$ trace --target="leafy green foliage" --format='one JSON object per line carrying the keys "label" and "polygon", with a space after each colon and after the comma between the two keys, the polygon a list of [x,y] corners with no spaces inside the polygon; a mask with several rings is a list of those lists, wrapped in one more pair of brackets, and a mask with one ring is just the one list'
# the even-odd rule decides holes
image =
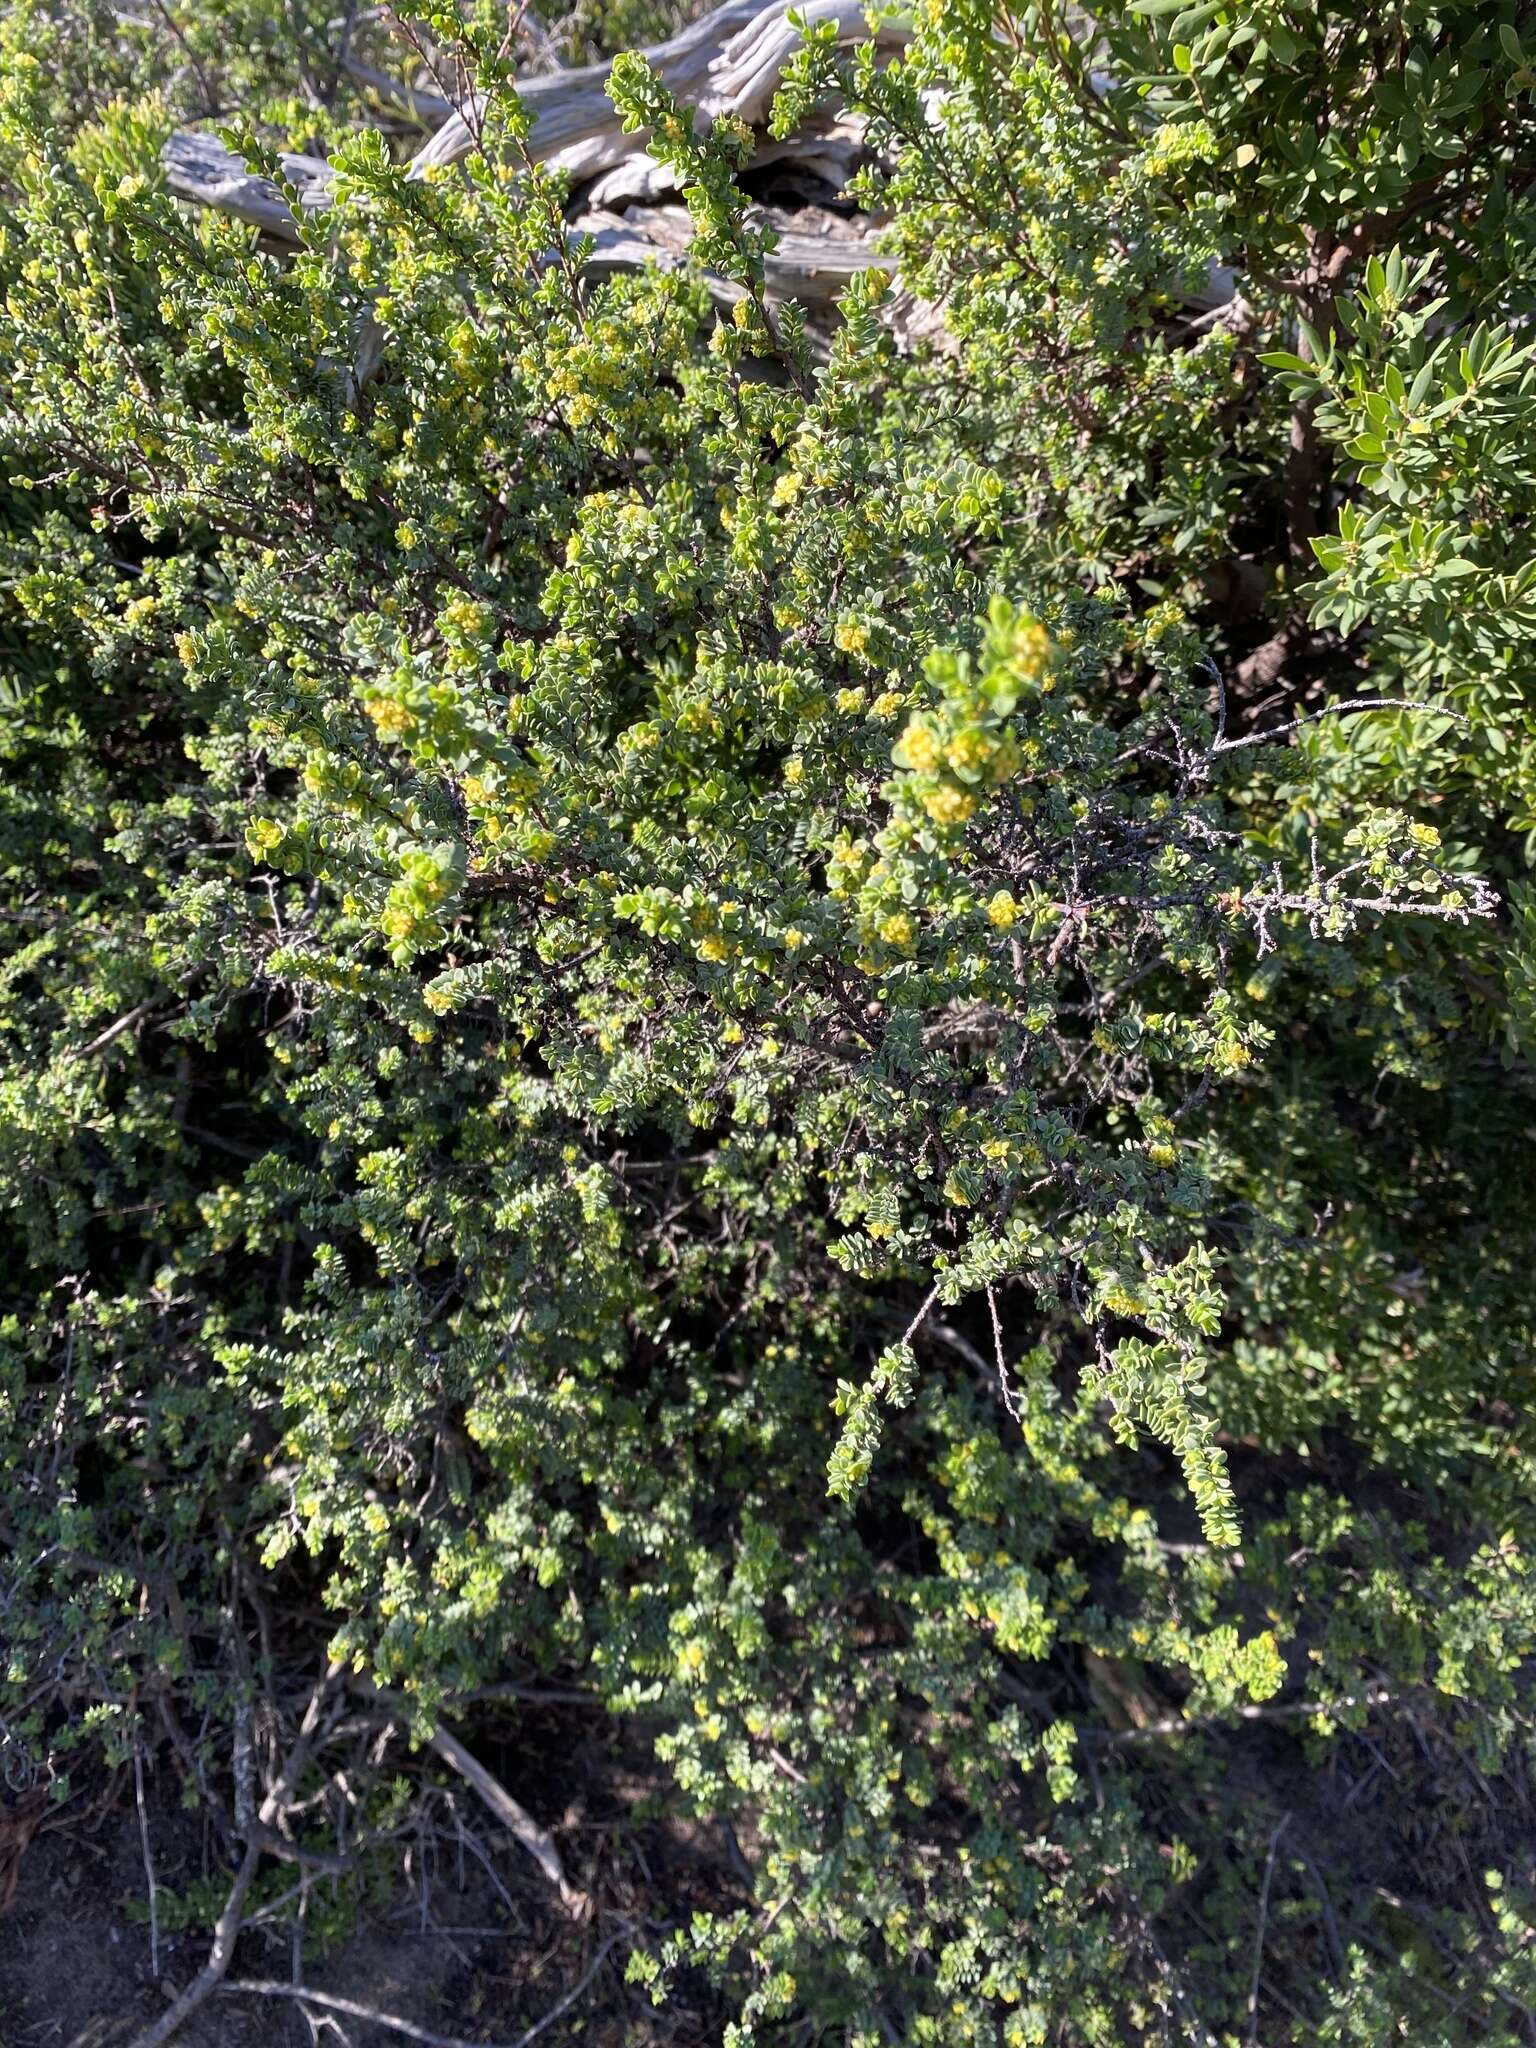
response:
{"label": "leafy green foliage", "polygon": [[[465,166],[413,182],[344,98],[296,112],[319,22],[264,39],[209,5],[191,33],[249,122],[249,146],[324,141],[339,190],[290,258],[164,194],[157,161],[187,77],[98,24],[28,15],[96,86],[76,97],[8,31],[0,128],[3,415],[0,1173],[16,1242],[0,1326],[4,1756],[57,1790],[156,1737],[145,1698],[200,1707],[196,1777],[223,1782],[254,1694],[326,1661],[405,1700],[421,1731],[496,1683],[550,1677],[655,1730],[672,1812],[750,1821],[753,1888],[635,1942],[628,1972],[658,2000],[691,1969],[718,1985],[731,2039],[841,2042],[1512,2041],[1529,2022],[1529,1849],[1503,1828],[1527,1768],[1533,1453],[1528,1411],[1533,886],[1529,29],[1514,7],[1108,6],[1074,32],[1052,10],[930,0],[896,59],[808,25],[773,117],[781,134],[828,97],[864,117],[877,167],[858,180],[903,290],[943,305],[943,341],[904,349],[881,271],[848,286],[827,349],[764,291],[765,232],[741,188],[751,138],[680,110],[638,58],[614,67],[619,113],[683,179],[696,268],[595,282],[566,248],[563,180],[526,164],[501,29],[464,24],[461,53],[492,111]],[[1408,1731],[1446,1769],[1422,1827],[1475,1889],[1320,1807],[1327,1772],[1370,1805],[1376,1752]],[[1228,310],[1192,311],[1214,263],[1238,280]],[[385,334],[377,375],[352,374],[368,321]]]}

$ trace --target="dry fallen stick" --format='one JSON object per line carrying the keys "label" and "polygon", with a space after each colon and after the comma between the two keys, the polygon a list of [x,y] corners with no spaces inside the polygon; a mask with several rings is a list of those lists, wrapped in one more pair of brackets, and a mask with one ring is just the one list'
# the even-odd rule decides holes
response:
{"label": "dry fallen stick", "polygon": [[573,1915],[584,1916],[590,1911],[590,1899],[567,1881],[560,1854],[551,1836],[447,1730],[439,1727],[430,1739],[431,1748],[469,1783],[492,1814],[496,1816],[536,1862]]}
{"label": "dry fallen stick", "polygon": [[[584,1917],[592,1910],[588,1896],[568,1882],[559,1850],[552,1837],[448,1729],[439,1726],[428,1739],[429,1747],[473,1788],[483,1803],[534,1860],[573,1916]],[[405,1726],[409,1726],[407,1706],[363,1679],[353,1679],[354,1689],[373,1700]]]}
{"label": "dry fallen stick", "polygon": [[136,1740],[133,1758],[136,1804],[148,1902],[151,1976],[158,1983],[160,1975],[159,1951],[158,1884],[150,1838],[144,1788],[142,1746]]}
{"label": "dry fallen stick", "polygon": [[[341,1679],[343,1667],[332,1661],[314,1687],[292,1748],[256,1813],[245,1853],[215,1926],[209,1955],[200,1973],[160,2018],[136,2036],[130,2048],[163,2048],[226,1980],[244,1919],[245,1902],[265,1853],[295,1853],[277,1833],[306,1766],[327,1706]],[[429,1738],[430,1747],[471,1785],[484,1804],[537,1863],[573,1917],[585,1918],[592,1908],[589,1898],[568,1882],[555,1841],[448,1730],[440,1728]],[[400,1705],[361,1678],[352,1683],[398,1720],[406,1719]],[[343,2005],[335,2007],[411,2034],[414,2023],[393,2021],[385,2015]],[[291,1985],[273,1988],[324,2004],[328,1995],[303,1993]],[[417,2029],[413,2038],[437,2045],[442,2038]],[[528,2040],[563,2009],[562,2005],[523,2038]],[[569,1997],[574,1998],[595,1972],[597,1962]],[[442,2048],[458,2048],[458,2044],[442,2043]]]}
{"label": "dry fallen stick", "polygon": [[243,1919],[244,1904],[261,1859],[262,1849],[254,1844],[248,1847],[214,1928],[214,1936],[207,1961],[190,1986],[180,1994],[164,2014],[136,2037],[130,2048],[161,2048],[216,1990],[228,1972]]}
{"label": "dry fallen stick", "polygon": [[1269,1899],[1277,1851],[1280,1839],[1291,1819],[1291,1813],[1287,1811],[1276,1826],[1270,1839],[1260,1892],[1252,1971],[1247,2003],[1248,2023],[1247,2040],[1251,2048],[1257,2041],[1258,2005],[1262,1976],[1263,1953],[1267,1928]]}
{"label": "dry fallen stick", "polygon": [[[457,2037],[440,2035],[404,2018],[341,1996],[275,1980],[233,1980],[221,1987],[227,1993],[282,1997],[316,2009],[370,2022],[430,2048],[499,2048],[495,2043],[472,2043]],[[527,2048],[552,2024],[567,2011],[586,1990],[621,1936],[616,1934],[603,1943],[577,1984],[545,2014],[504,2048]]]}
{"label": "dry fallen stick", "polygon": [[[259,1835],[250,1841],[215,1926],[208,1958],[195,1980],[175,1999],[164,2014],[136,2037],[130,2048],[162,2048],[218,1988],[227,1975],[244,1919],[244,1905],[265,1850]],[[326,1699],[334,1689],[342,1667],[331,1662],[312,1692],[294,1746],[261,1806],[257,1821],[264,1832],[277,1820],[301,1777]]]}

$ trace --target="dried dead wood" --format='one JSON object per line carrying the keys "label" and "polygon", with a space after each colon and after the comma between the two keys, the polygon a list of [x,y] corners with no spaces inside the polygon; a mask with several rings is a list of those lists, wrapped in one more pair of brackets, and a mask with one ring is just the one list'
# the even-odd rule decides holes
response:
{"label": "dried dead wood", "polygon": [[[282,1998],[321,2013],[335,2013],[362,2020],[430,2048],[495,2048],[495,2044],[477,2044],[437,2033],[403,2017],[337,1994],[318,1991],[304,1985],[267,1979],[233,1981],[222,1986],[228,1993]],[[620,1932],[609,1937],[599,1947],[581,1978],[556,2004],[519,2035],[509,2048],[531,2048],[531,2044],[578,2001],[623,1936]]]}
{"label": "dried dead wood", "polygon": [[[287,1753],[268,1781],[258,1803],[254,1783],[254,1759],[237,1723],[234,1756],[236,1835],[244,1840],[244,1851],[216,1921],[208,1953],[200,1970],[160,2016],[136,2034],[130,2048],[166,2048],[218,1990],[229,1988],[228,1977],[242,1930],[262,1916],[247,1914],[251,1891],[265,1856],[276,1856],[323,1872],[350,1868],[350,1858],[321,1856],[295,1843],[288,1833],[294,1817],[314,1803],[299,1797],[301,1781],[340,1722],[376,1734],[382,1724],[409,1727],[414,1719],[408,1703],[331,1660],[318,1677]],[[450,1730],[439,1725],[425,1740],[434,1753],[471,1786],[486,1809],[534,1861],[574,1922],[590,1920],[593,1901],[569,1880],[555,1840]],[[319,2009],[348,2013],[443,2048],[461,2047],[393,2016],[292,1985],[281,1991]],[[522,2037],[529,2041],[580,1995],[618,1938],[616,1934],[600,1947],[589,1971],[560,2004]],[[8,1835],[0,1814],[0,1858],[10,1846],[17,1861],[36,1822],[29,1806]],[[348,1691],[368,1702],[368,1709],[353,1723],[346,1723],[345,1695]],[[275,1988],[255,1981],[241,1988],[264,1993]],[[6,1865],[0,1860],[0,1888],[6,1880]]]}
{"label": "dried dead wood", "polygon": [[136,2037],[131,2048],[163,2048],[216,1990],[228,1972],[244,1918],[245,1902],[261,1861],[262,1850],[254,1844],[247,1849],[215,1926],[208,1958],[195,1980],[178,1996],[164,2014]]}
{"label": "dried dead wood", "polygon": [[[427,1739],[429,1747],[471,1786],[487,1809],[534,1860],[573,1918],[586,1918],[592,1905],[587,1896],[569,1882],[555,1840],[481,1762],[446,1728],[439,1724]],[[408,1702],[376,1686],[363,1676],[352,1679],[352,1689],[403,1726],[410,1726],[411,1714]]]}
{"label": "dried dead wood", "polygon": [[[787,62],[802,40],[788,18],[794,0],[730,0],[664,43],[650,47],[643,54],[678,100],[710,118],[731,117],[755,128],[763,124]],[[526,145],[533,160],[563,167],[579,182],[589,179],[644,148],[644,138],[625,133],[605,90],[611,66],[605,63],[520,83],[518,95],[532,122]],[[458,163],[471,153],[484,109],[471,95],[413,159],[413,172]],[[851,44],[870,39],[861,0],[811,0],[800,10],[809,23],[835,22],[838,43]],[[886,23],[877,31],[877,43],[896,48],[907,39],[904,29]]]}
{"label": "dried dead wood", "polygon": [[[169,190],[177,197],[255,226],[275,242],[297,247],[298,238],[292,206],[274,183],[254,172],[217,138],[190,131],[178,131],[169,138],[161,153]],[[284,174],[298,191],[303,212],[320,212],[331,203],[331,167],[324,159],[287,152],[280,159]]]}
{"label": "dried dead wood", "polygon": [[[765,289],[770,302],[794,297],[812,307],[829,304],[854,274],[880,264],[865,224],[822,206],[802,209],[763,208],[762,217],[780,238],[765,260]],[[179,133],[165,147],[169,187],[176,195],[256,226],[273,242],[295,247],[298,240],[292,208],[276,186],[256,174],[216,139]],[[595,277],[641,269],[654,262],[665,268],[685,266],[693,229],[683,205],[642,205],[621,213],[609,202],[579,213],[568,228],[571,245],[590,237],[584,269]],[[283,168],[298,189],[305,212],[329,205],[328,181],[316,177],[317,159],[286,156]],[[645,167],[661,170],[639,151],[634,160],[636,196],[648,189],[676,189],[650,178]],[[721,303],[733,304],[741,289],[724,279],[710,278],[711,289]]]}
{"label": "dried dead wood", "polygon": [[208,1957],[198,1975],[172,2002],[165,2013],[136,2036],[130,2048],[165,2048],[191,2016],[207,2002],[228,1974],[244,1920],[246,1901],[266,1850],[261,1835],[281,1820],[308,1763],[327,1703],[336,1691],[342,1666],[330,1661],[312,1691],[294,1743],[264,1797],[243,1856],[215,1925]]}
{"label": "dried dead wood", "polygon": [[[792,210],[763,208],[762,219],[778,233],[778,244],[765,261],[766,296],[770,302],[792,297],[811,308],[829,306],[854,274],[882,263],[866,235],[851,231],[840,216],[817,207]],[[595,211],[573,223],[573,234],[592,236],[586,269],[595,275],[639,268],[652,261],[664,269],[684,266],[692,233],[691,217],[683,206],[655,206],[637,216]],[[707,280],[716,299],[729,305],[742,295],[740,286],[712,276]]]}
{"label": "dried dead wood", "polygon": [[[810,311],[813,335],[824,335],[834,301],[851,276],[883,263],[872,244],[872,222],[837,202],[848,180],[867,158],[862,123],[849,116],[814,115],[790,138],[770,138],[762,125],[801,34],[789,18],[795,0],[728,0],[675,36],[643,53],[680,101],[708,118],[730,117],[757,131],[749,176],[769,171],[794,204],[764,206],[763,217],[779,238],[764,264],[769,302],[799,301]],[[524,145],[532,162],[558,166],[571,177],[568,237],[582,243],[589,275],[686,264],[693,230],[671,171],[648,154],[645,135],[626,135],[605,90],[612,66],[604,63],[519,81],[518,94],[531,123]],[[163,152],[169,186],[177,196],[257,226],[271,246],[296,247],[300,219],[321,213],[332,201],[332,168],[320,158],[287,154],[280,161],[296,202],[210,136],[183,132],[171,137]],[[411,177],[463,162],[476,149],[486,109],[471,91],[456,106],[448,95],[393,81],[370,66],[348,63],[354,82],[389,108],[436,130],[410,160]],[[871,38],[861,0],[810,0],[800,10],[810,22],[832,22],[838,43],[851,45]],[[899,290],[890,306],[890,323],[902,341],[942,340],[942,310],[917,304]],[[376,323],[366,319],[358,336],[348,386],[363,384],[376,368],[385,340]],[[1205,290],[1191,296],[1196,307],[1219,307],[1234,297],[1233,273],[1214,268]],[[873,32],[877,47],[898,48],[908,32],[897,22],[881,22]],[[716,301],[728,306],[741,296],[740,286],[710,277]]]}
{"label": "dried dead wood", "polygon": [[429,1740],[434,1751],[469,1783],[489,1810],[538,1865],[572,1915],[584,1918],[591,1908],[587,1896],[568,1882],[559,1851],[550,1835],[475,1757],[441,1725]]}
{"label": "dried dead wood", "polygon": [[[776,166],[839,193],[866,157],[863,122],[849,117],[813,116],[789,139],[761,138],[749,164],[754,175]],[[652,204],[680,190],[679,174],[638,147],[587,187],[582,197],[589,208],[600,209]]]}
{"label": "dried dead wood", "polygon": [[[760,128],[800,35],[788,20],[791,0],[726,0],[724,4],[668,41],[643,52],[680,101],[712,119],[727,116]],[[577,189],[617,166],[645,157],[645,135],[626,134],[605,89],[612,65],[604,63],[519,82],[518,94],[531,123],[525,144],[530,160],[566,169]],[[180,197],[251,222],[278,239],[296,240],[291,211],[274,185],[252,173],[214,138],[182,130],[170,138],[163,153],[171,188]],[[486,108],[472,92],[457,109],[445,96],[397,83],[371,67],[350,65],[354,79],[386,103],[439,126],[411,159],[411,176],[461,162],[473,152]],[[329,204],[331,172],[325,160],[295,153],[282,156],[283,173],[299,190],[303,211],[314,212]],[[811,126],[803,153],[818,175],[847,174],[856,153],[856,135],[847,127],[835,138]],[[840,43],[869,39],[859,0],[812,0],[804,12],[811,21],[835,20]],[[799,142],[765,143],[765,163],[797,155]],[[894,47],[904,40],[904,31],[884,24],[876,40]],[[597,203],[612,206],[621,188],[610,186]]]}
{"label": "dried dead wood", "polygon": [[450,119],[456,111],[453,101],[441,93],[423,87],[418,83],[405,83],[348,55],[341,67],[353,84],[365,97],[377,101],[383,108],[434,132]]}
{"label": "dried dead wood", "polygon": [[[685,263],[692,230],[672,173],[647,153],[645,135],[626,135],[605,90],[611,67],[606,63],[526,80],[517,89],[532,122],[526,145],[531,160],[563,168],[572,179],[571,238],[591,237],[586,267],[595,274]],[[780,240],[765,262],[769,299],[797,298],[812,308],[829,305],[851,276],[878,263],[865,221],[830,204],[864,158],[862,127],[846,119],[813,118],[796,137],[775,140],[762,133],[751,168],[791,171],[812,205],[764,210]],[[725,4],[645,55],[682,102],[710,118],[729,116],[760,129],[800,33],[789,23],[790,0],[727,0]],[[213,137],[183,130],[169,138],[163,154],[169,189],[178,197],[254,225],[273,245],[297,246],[300,219],[321,213],[333,200],[331,167],[321,158],[292,153],[280,157],[284,177],[297,194],[297,219],[293,200]],[[353,63],[353,80],[387,105],[437,129],[411,160],[411,176],[461,162],[473,151],[485,109],[473,94],[455,109],[449,99]],[[834,21],[842,43],[869,39],[859,0],[811,0],[809,19]],[[739,294],[736,287],[715,279],[716,297],[728,304]],[[887,24],[876,39],[894,47],[905,33]]]}

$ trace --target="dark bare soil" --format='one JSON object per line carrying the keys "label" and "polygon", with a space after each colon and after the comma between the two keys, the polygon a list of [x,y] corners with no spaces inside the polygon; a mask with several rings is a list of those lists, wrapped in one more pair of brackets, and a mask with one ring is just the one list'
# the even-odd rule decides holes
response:
{"label": "dark bare soil", "polygon": [[[603,1755],[567,1756],[575,1785],[556,1829],[567,1870],[592,1893],[595,1912],[584,1924],[564,1915],[530,1859],[468,1803],[402,1839],[391,1854],[402,1875],[392,1890],[355,1910],[349,1930],[307,1954],[291,1924],[246,1927],[228,1977],[296,1982],[414,2023],[435,2036],[492,2044],[513,2044],[593,1972],[577,1998],[537,2033],[540,2048],[712,2048],[722,2029],[706,1988],[684,1986],[661,2015],[622,1977],[630,1930],[659,1893],[675,1905],[717,1904],[741,1889],[723,1833],[663,1826],[632,1815],[654,1783]],[[198,1973],[210,1949],[206,1924],[176,1932],[161,1925],[152,1957],[144,1842],[132,1775],[124,1772],[88,1815],[72,1809],[47,1817],[22,1854],[15,1902],[0,1918],[0,2048],[125,2048]],[[176,2035],[176,2048],[396,2048],[400,2032],[340,2013],[315,2028],[292,1999],[220,1990]],[[146,1784],[145,1817],[163,1914],[189,1883],[229,1881],[217,1838],[205,1820],[181,1807],[168,1769]],[[287,1890],[297,1876],[291,1864],[269,1863],[268,1890]],[[322,1876],[311,1893],[314,1915],[335,1909]],[[598,1950],[620,1937],[592,1972]]]}

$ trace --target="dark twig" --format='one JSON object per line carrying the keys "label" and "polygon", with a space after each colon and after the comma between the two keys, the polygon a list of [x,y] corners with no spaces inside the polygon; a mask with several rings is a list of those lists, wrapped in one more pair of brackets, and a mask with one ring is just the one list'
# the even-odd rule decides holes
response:
{"label": "dark twig", "polygon": [[122,1015],[85,1045],[70,1050],[69,1057],[86,1058],[104,1049],[150,1014],[157,1006],[159,998],[148,998]]}
{"label": "dark twig", "polygon": [[[227,1993],[287,1998],[319,2010],[370,2022],[429,2048],[497,2048],[497,2044],[472,2043],[460,2037],[443,2036],[401,2017],[344,1997],[277,1980],[233,1980],[223,1987]],[[600,1946],[586,1972],[555,2006],[504,2048],[525,2048],[568,2010],[585,1991],[622,1935],[614,1934]]]}
{"label": "dark twig", "polygon": [[[427,1738],[430,1747],[475,1790],[481,1801],[537,1863],[570,1912],[582,1918],[590,1911],[590,1899],[568,1881],[558,1848],[550,1834],[448,1730],[440,1726]],[[355,1689],[365,1693],[402,1721],[406,1719],[405,1704],[362,1679],[354,1680]]]}
{"label": "dark twig", "polygon": [[247,1849],[215,1926],[208,1959],[194,1981],[181,1993],[163,2015],[135,2038],[130,2048],[162,2048],[219,1987],[228,1972],[243,1919],[245,1902],[262,1856],[261,1848],[254,1844]]}
{"label": "dark twig", "polygon": [[1342,1981],[1347,1964],[1344,1944],[1330,1894],[1322,1873],[1305,1846],[1297,1845],[1296,1852],[1313,1881],[1319,1900],[1328,1947],[1335,1971]]}
{"label": "dark twig", "polygon": [[1009,1383],[1001,1328],[994,1287],[988,1283],[985,1290],[990,1316],[994,1342],[998,1389],[1006,1411],[1015,1423],[1022,1425],[1022,1420]]}
{"label": "dark twig", "polygon": [[1288,1810],[1281,1818],[1271,1837],[1260,1891],[1253,1966],[1248,1999],[1248,2042],[1253,2045],[1257,2040],[1258,2014],[1258,2000],[1261,1980],[1263,1952],[1267,1927],[1269,1897],[1279,1840],[1292,1818]]}

